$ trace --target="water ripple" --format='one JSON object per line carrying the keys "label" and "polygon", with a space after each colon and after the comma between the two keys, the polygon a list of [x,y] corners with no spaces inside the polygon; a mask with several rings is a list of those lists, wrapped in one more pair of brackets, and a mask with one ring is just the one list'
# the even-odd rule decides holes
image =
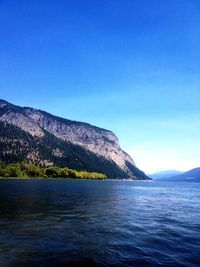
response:
{"label": "water ripple", "polygon": [[111,266],[120,266],[124,267],[141,266],[149,267],[162,266],[182,266],[195,267],[200,266],[199,250],[200,246],[200,184],[190,183],[185,184],[177,183],[155,183],[112,181],[66,181],[62,180],[14,181],[0,181],[0,267],[61,266],[92,266],[96,267]]}

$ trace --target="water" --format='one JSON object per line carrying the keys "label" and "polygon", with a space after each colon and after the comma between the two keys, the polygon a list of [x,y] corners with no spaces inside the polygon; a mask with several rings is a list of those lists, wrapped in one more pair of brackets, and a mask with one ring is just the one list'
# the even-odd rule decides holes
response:
{"label": "water", "polygon": [[200,183],[135,182],[125,181],[99,181],[61,180],[0,180],[0,267],[61,266],[120,266],[124,267],[133,266],[200,266]]}

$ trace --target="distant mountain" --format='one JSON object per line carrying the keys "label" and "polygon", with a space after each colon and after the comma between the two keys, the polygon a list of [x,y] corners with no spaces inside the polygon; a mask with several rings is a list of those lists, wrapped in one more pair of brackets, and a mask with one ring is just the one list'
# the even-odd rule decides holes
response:
{"label": "distant mountain", "polygon": [[165,180],[173,176],[175,176],[183,173],[183,172],[176,170],[169,170],[165,171],[162,171],[147,175],[151,178],[157,180]]}
{"label": "distant mountain", "polygon": [[198,167],[193,169],[183,173],[184,174],[177,175],[169,178],[170,181],[187,181],[200,182],[200,167]]}
{"label": "distant mountain", "polygon": [[73,169],[91,171],[101,172],[112,178],[150,179],[144,173],[136,167],[132,158],[120,148],[118,140],[113,132],[91,125],[87,123],[74,121],[58,117],[44,111],[28,107],[22,107],[14,105],[4,100],[0,100],[0,159],[8,163],[25,160],[45,166],[53,165],[57,165],[62,167],[66,166]]}

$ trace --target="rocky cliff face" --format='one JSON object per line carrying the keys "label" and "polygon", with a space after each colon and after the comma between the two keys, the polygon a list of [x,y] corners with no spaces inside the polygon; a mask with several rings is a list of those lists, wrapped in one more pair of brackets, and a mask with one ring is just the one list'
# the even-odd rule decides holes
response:
{"label": "rocky cliff face", "polygon": [[[46,112],[27,107],[24,108],[13,105],[5,101],[1,100],[0,103],[0,121],[16,126],[33,137],[43,138],[47,132],[63,142],[79,146],[87,151],[91,152],[97,156],[115,164],[120,169],[125,173],[127,177],[135,177],[134,169],[137,169],[131,157],[120,148],[118,139],[115,134],[110,131],[90,125],[90,124],[79,122],[69,120],[54,116]],[[51,152],[61,158],[64,152],[59,149],[54,148]]]}
{"label": "rocky cliff face", "polygon": [[30,117],[35,123],[52,134],[61,139],[81,146],[91,151],[100,156],[102,156],[109,160],[114,161],[118,166],[124,170],[129,171],[128,167],[126,165],[126,161],[133,165],[135,165],[131,157],[120,148],[118,140],[114,133],[110,131],[95,127],[85,123],[80,123],[62,119],[43,112],[41,111],[29,108],[25,108],[26,115]]}

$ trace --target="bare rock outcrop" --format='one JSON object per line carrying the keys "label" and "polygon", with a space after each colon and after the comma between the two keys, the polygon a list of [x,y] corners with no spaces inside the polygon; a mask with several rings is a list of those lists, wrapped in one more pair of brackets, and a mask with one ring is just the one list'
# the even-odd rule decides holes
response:
{"label": "bare rock outcrop", "polygon": [[[87,123],[74,121],[58,117],[41,110],[33,109],[34,108],[16,106],[3,100],[0,100],[0,121],[14,125],[30,135],[34,138],[39,138],[37,142],[40,143],[39,139],[45,137],[47,133],[67,144],[77,145],[86,151],[92,152],[95,156],[108,161],[115,165],[129,177],[137,177],[136,173],[141,172],[141,176],[146,175],[139,170],[138,170],[132,158],[120,148],[119,141],[115,134],[111,131],[94,126]],[[54,147],[52,150],[52,155],[58,158],[62,158],[67,153],[60,147]],[[33,155],[37,159],[37,153]]]}
{"label": "bare rock outcrop", "polygon": [[100,128],[84,123],[77,122],[73,122],[69,120],[64,120],[61,118],[53,116],[47,113],[44,113],[41,111],[30,108],[25,108],[26,115],[36,122],[37,125],[46,130],[57,137],[65,141],[82,146],[98,155],[106,158],[113,161],[122,169],[129,172],[126,161],[135,166],[135,164],[132,158],[120,148],[118,139],[115,134],[108,130]]}

